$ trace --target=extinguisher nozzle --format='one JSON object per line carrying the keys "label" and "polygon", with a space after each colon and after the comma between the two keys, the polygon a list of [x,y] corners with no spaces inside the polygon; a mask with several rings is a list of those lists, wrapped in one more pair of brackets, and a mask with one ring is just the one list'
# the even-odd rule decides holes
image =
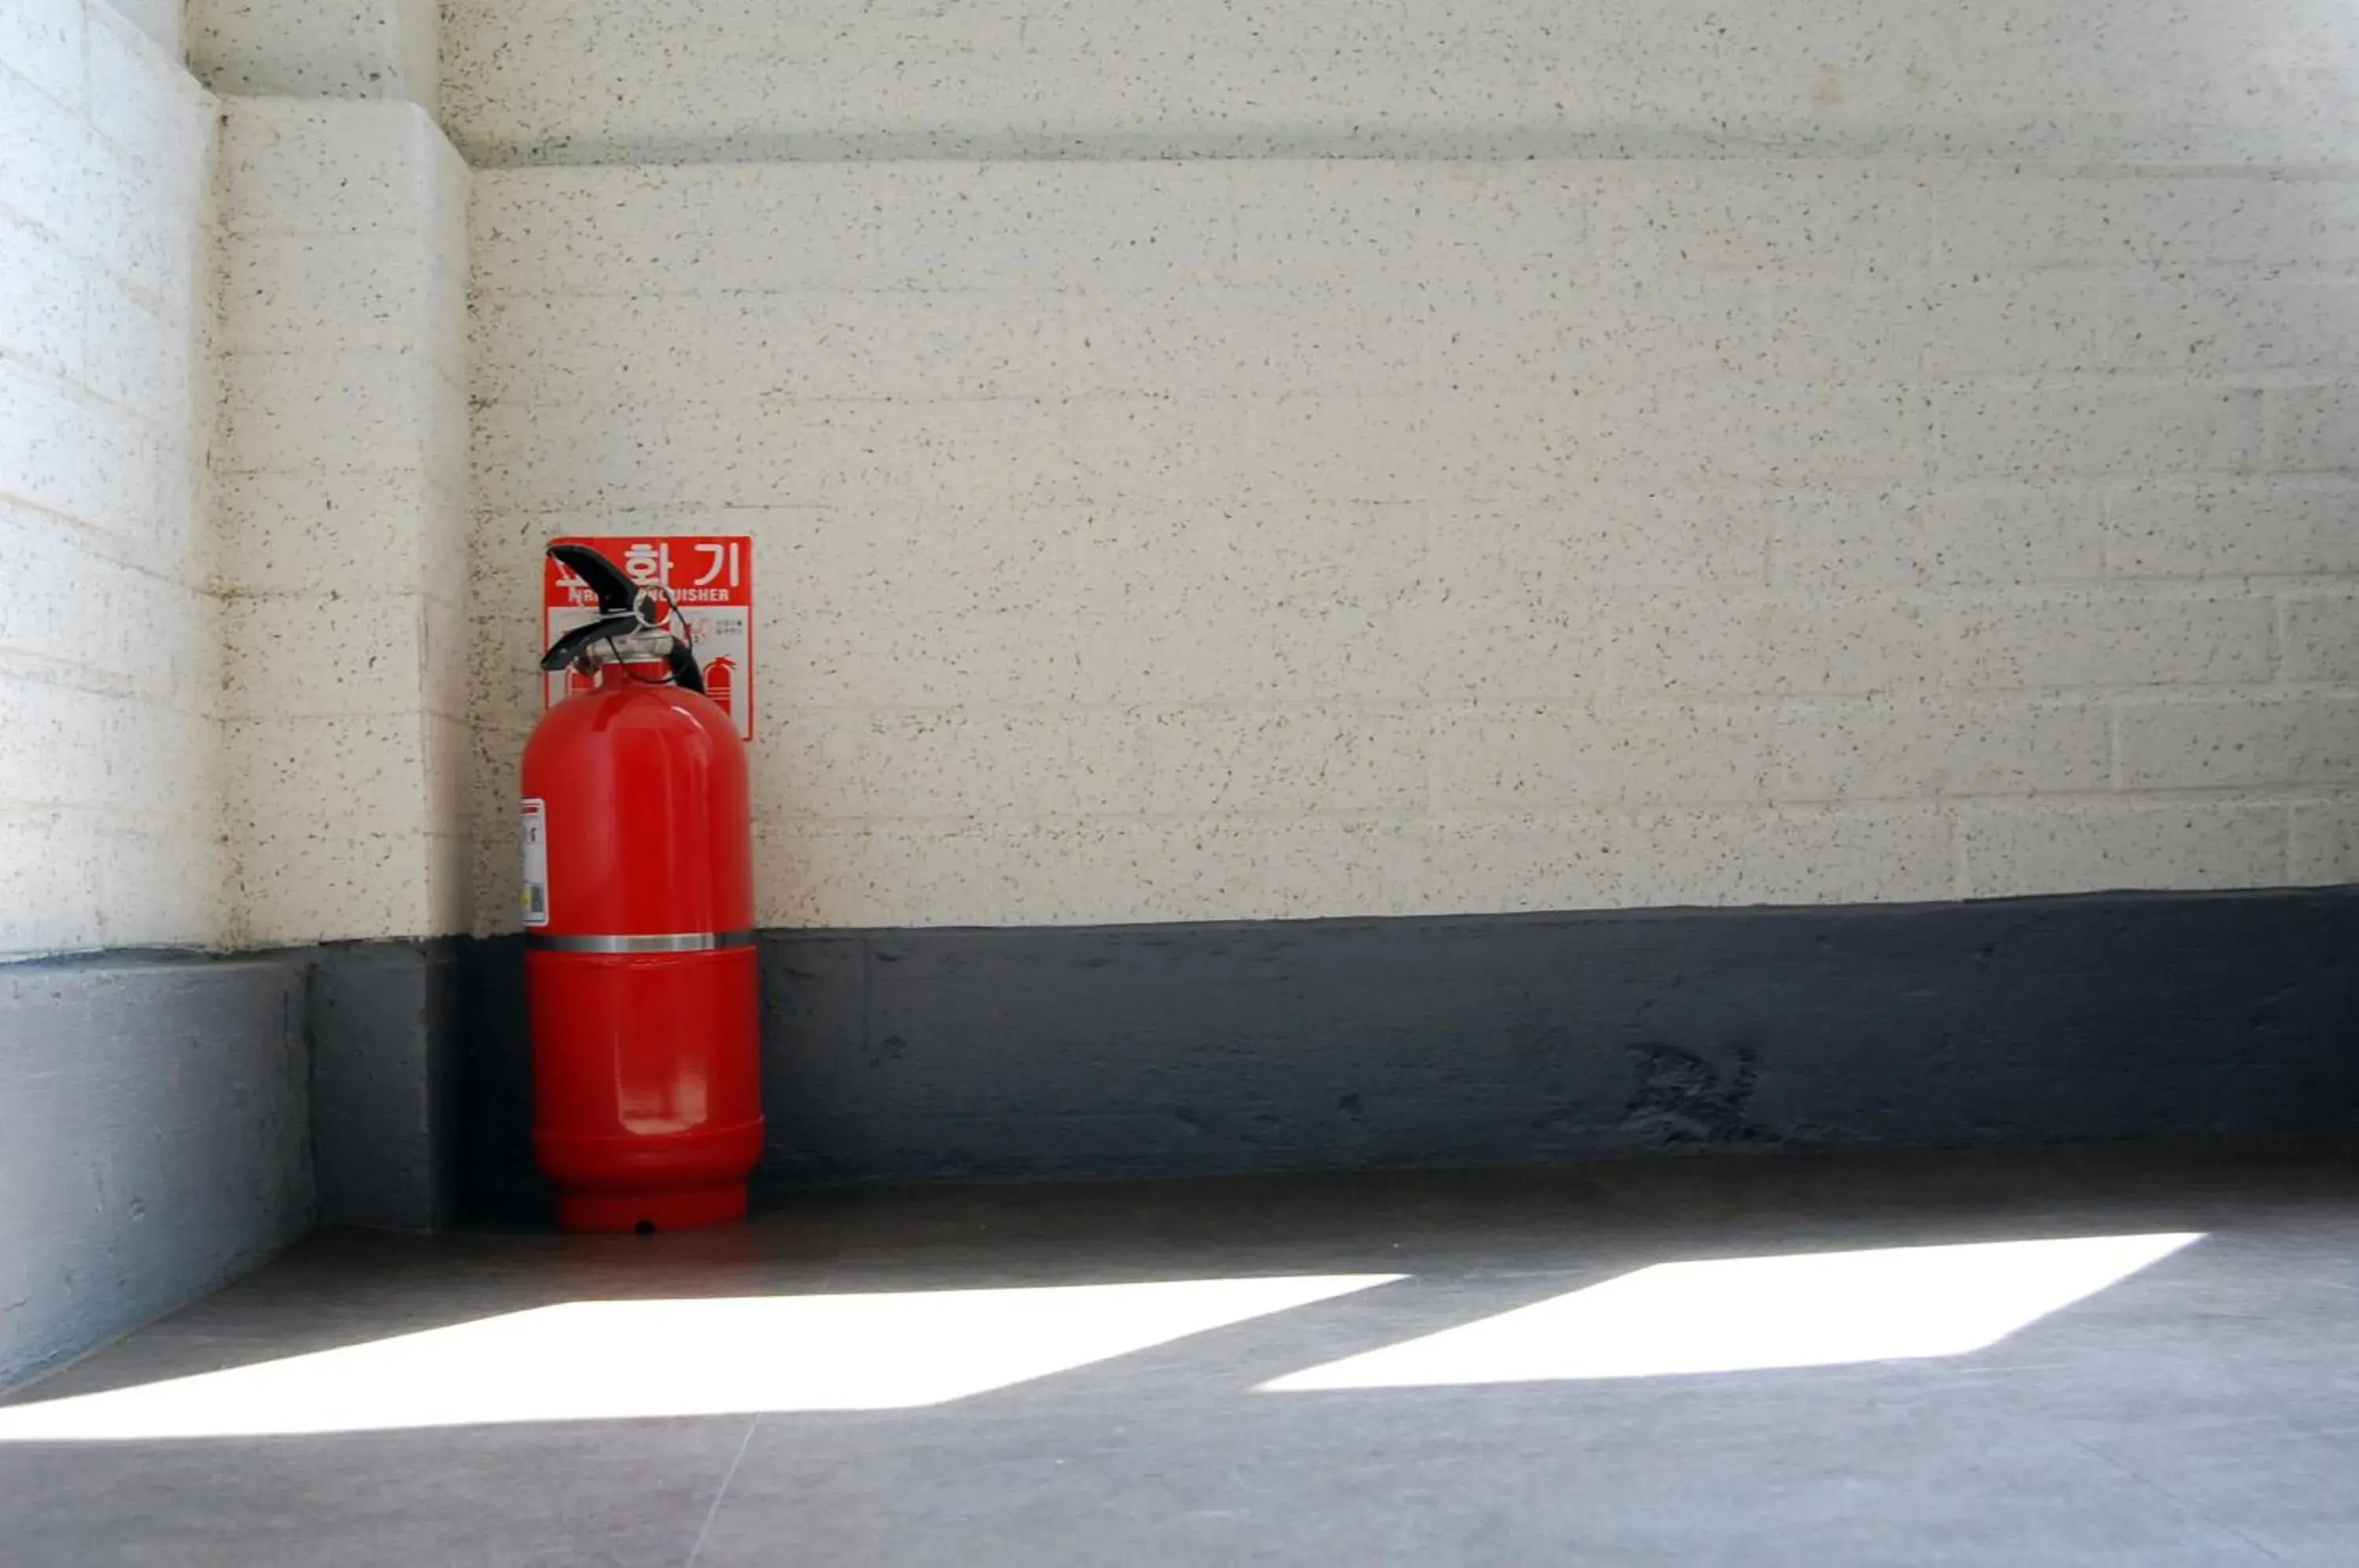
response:
{"label": "extinguisher nozzle", "polygon": [[541,657],[540,667],[544,671],[554,672],[569,667],[590,646],[605,637],[628,635],[640,629],[642,624],[636,614],[608,616],[564,634]]}

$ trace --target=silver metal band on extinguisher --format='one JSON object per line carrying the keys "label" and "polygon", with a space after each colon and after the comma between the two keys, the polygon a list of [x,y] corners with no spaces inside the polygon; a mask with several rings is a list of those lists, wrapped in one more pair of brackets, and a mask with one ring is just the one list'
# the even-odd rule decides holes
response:
{"label": "silver metal band on extinguisher", "polygon": [[750,929],[726,932],[684,932],[652,934],[599,935],[527,933],[527,947],[538,950],[607,954],[690,953],[751,946],[755,936]]}

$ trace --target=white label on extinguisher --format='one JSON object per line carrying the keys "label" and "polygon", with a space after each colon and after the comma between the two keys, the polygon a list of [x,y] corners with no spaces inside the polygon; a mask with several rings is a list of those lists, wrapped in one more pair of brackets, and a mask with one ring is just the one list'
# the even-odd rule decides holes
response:
{"label": "white label on extinguisher", "polygon": [[547,809],[544,800],[529,799],[522,800],[521,836],[523,857],[523,921],[527,928],[543,927],[549,923],[549,907],[546,821]]}

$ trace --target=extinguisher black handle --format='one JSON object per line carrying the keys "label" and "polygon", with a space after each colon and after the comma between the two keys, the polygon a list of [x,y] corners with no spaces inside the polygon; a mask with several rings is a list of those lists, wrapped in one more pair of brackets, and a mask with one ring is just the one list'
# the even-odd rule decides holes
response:
{"label": "extinguisher black handle", "polygon": [[608,616],[634,609],[640,588],[619,568],[596,550],[581,544],[557,543],[548,546],[548,554],[583,580],[595,594],[599,609]]}
{"label": "extinguisher black handle", "polygon": [[[544,652],[539,665],[546,673],[567,669],[592,644],[605,638],[660,628],[668,603],[642,588],[598,551],[580,544],[556,543],[548,546],[549,555],[581,578],[594,593],[602,618],[563,635]],[[667,659],[667,669],[674,683],[701,695],[706,691],[701,668],[685,638],[675,634]]]}

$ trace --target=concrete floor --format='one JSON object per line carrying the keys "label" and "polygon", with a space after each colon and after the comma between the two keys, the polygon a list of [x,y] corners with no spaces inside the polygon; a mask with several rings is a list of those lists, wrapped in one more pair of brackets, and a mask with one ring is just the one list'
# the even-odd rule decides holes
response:
{"label": "concrete floor", "polygon": [[[332,1564],[1318,1563],[1848,1564],[2359,1564],[2359,1166],[2087,1155],[1655,1161],[1559,1171],[832,1195],[723,1231],[639,1238],[322,1234],[269,1269],[26,1390],[0,1408],[0,1564]],[[1873,1250],[1867,1263],[1659,1272],[1558,1309],[1522,1336],[1490,1329],[1309,1379],[1423,1385],[1269,1390],[1262,1385],[1674,1261]],[[570,1301],[820,1297],[716,1309],[660,1307],[504,1316]],[[1227,1279],[1187,1291],[979,1296],[990,1288]],[[1881,1249],[2044,1240],[2082,1247],[1933,1254]],[[71,1443],[39,1434],[70,1417],[101,1435]],[[723,1413],[598,1421],[656,1405]],[[1274,1276],[1406,1276],[1273,1287]],[[2097,1244],[2087,1238],[2189,1235],[2201,1240]],[[1924,1279],[1889,1264],[1948,1258]],[[354,1346],[276,1374],[270,1362]]]}

